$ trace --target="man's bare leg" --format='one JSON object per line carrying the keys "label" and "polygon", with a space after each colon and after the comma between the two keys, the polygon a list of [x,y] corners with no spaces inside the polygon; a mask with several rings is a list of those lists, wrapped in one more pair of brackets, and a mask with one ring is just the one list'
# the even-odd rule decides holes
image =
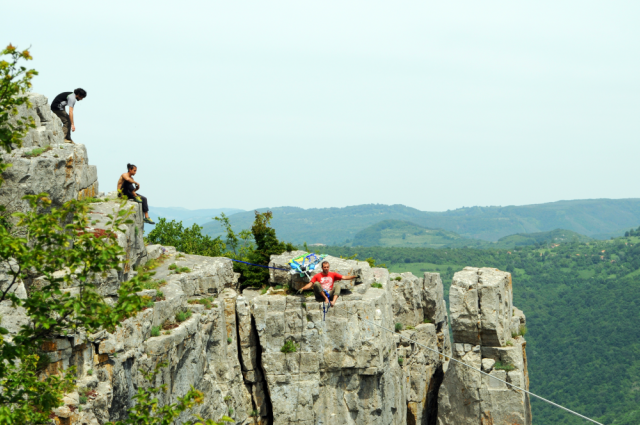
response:
{"label": "man's bare leg", "polygon": [[331,305],[332,307],[336,305],[335,304],[338,298],[338,295],[335,295],[332,302],[331,301]]}

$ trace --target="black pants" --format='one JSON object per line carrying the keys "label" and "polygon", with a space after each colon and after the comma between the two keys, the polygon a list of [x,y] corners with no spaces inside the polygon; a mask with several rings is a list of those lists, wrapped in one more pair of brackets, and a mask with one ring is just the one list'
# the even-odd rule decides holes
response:
{"label": "black pants", "polygon": [[58,116],[61,120],[63,125],[63,129],[64,137],[67,140],[72,141],[70,133],[71,133],[71,123],[70,118],[67,112],[63,110],[62,111],[58,110],[52,110],[52,112]]}
{"label": "black pants", "polygon": [[[142,205],[143,213],[147,213],[149,211],[147,199],[146,197],[139,194],[138,195],[142,200]],[[127,191],[123,191],[123,195],[130,199],[134,200],[134,196],[131,192]]]}

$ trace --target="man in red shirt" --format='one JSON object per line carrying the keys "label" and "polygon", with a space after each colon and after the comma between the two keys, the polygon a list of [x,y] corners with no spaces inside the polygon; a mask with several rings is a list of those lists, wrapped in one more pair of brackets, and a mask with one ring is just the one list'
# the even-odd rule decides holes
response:
{"label": "man in red shirt", "polygon": [[[322,273],[315,274],[308,284],[301,288],[298,292],[300,293],[312,287],[314,292],[316,301],[330,303],[331,306],[335,306],[337,299],[341,291],[340,283],[335,283],[341,280],[352,280],[357,278],[357,276],[343,276],[334,272],[330,272],[330,266],[328,261],[322,261]],[[330,302],[326,294],[327,293],[334,299]]]}

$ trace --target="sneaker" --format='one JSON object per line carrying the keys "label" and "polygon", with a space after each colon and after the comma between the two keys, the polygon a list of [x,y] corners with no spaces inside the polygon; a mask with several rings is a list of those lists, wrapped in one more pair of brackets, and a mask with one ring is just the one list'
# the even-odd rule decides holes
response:
{"label": "sneaker", "polygon": [[143,221],[148,224],[155,225],[155,222],[153,221],[149,218],[144,218]]}
{"label": "sneaker", "polygon": [[69,139],[65,139],[64,142],[66,143],[75,144],[75,142],[73,142],[73,141]]}
{"label": "sneaker", "polygon": [[134,199],[135,202],[142,203],[142,200],[140,196],[136,196]]}

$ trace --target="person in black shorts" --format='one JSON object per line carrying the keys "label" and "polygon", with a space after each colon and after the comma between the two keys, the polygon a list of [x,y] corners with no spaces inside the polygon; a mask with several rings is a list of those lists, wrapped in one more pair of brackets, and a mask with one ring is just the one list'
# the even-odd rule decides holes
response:
{"label": "person in black shorts", "polygon": [[137,190],[140,188],[140,184],[133,179],[133,177],[137,172],[137,167],[132,164],[127,164],[128,172],[121,174],[117,187],[119,197],[123,196],[142,204],[143,213],[145,214],[144,222],[148,224],[156,224],[149,217],[148,210],[149,212],[147,198],[141,195],[137,194]]}
{"label": "person in black shorts", "polygon": [[[66,142],[74,143],[71,138],[71,132],[75,131],[74,118],[74,109],[76,101],[80,101],[88,95],[85,90],[79,88],[71,92],[65,92],[61,93],[55,97],[51,105],[51,111],[61,119],[63,126],[63,131]],[[64,110],[67,105],[69,108],[69,114]]]}

